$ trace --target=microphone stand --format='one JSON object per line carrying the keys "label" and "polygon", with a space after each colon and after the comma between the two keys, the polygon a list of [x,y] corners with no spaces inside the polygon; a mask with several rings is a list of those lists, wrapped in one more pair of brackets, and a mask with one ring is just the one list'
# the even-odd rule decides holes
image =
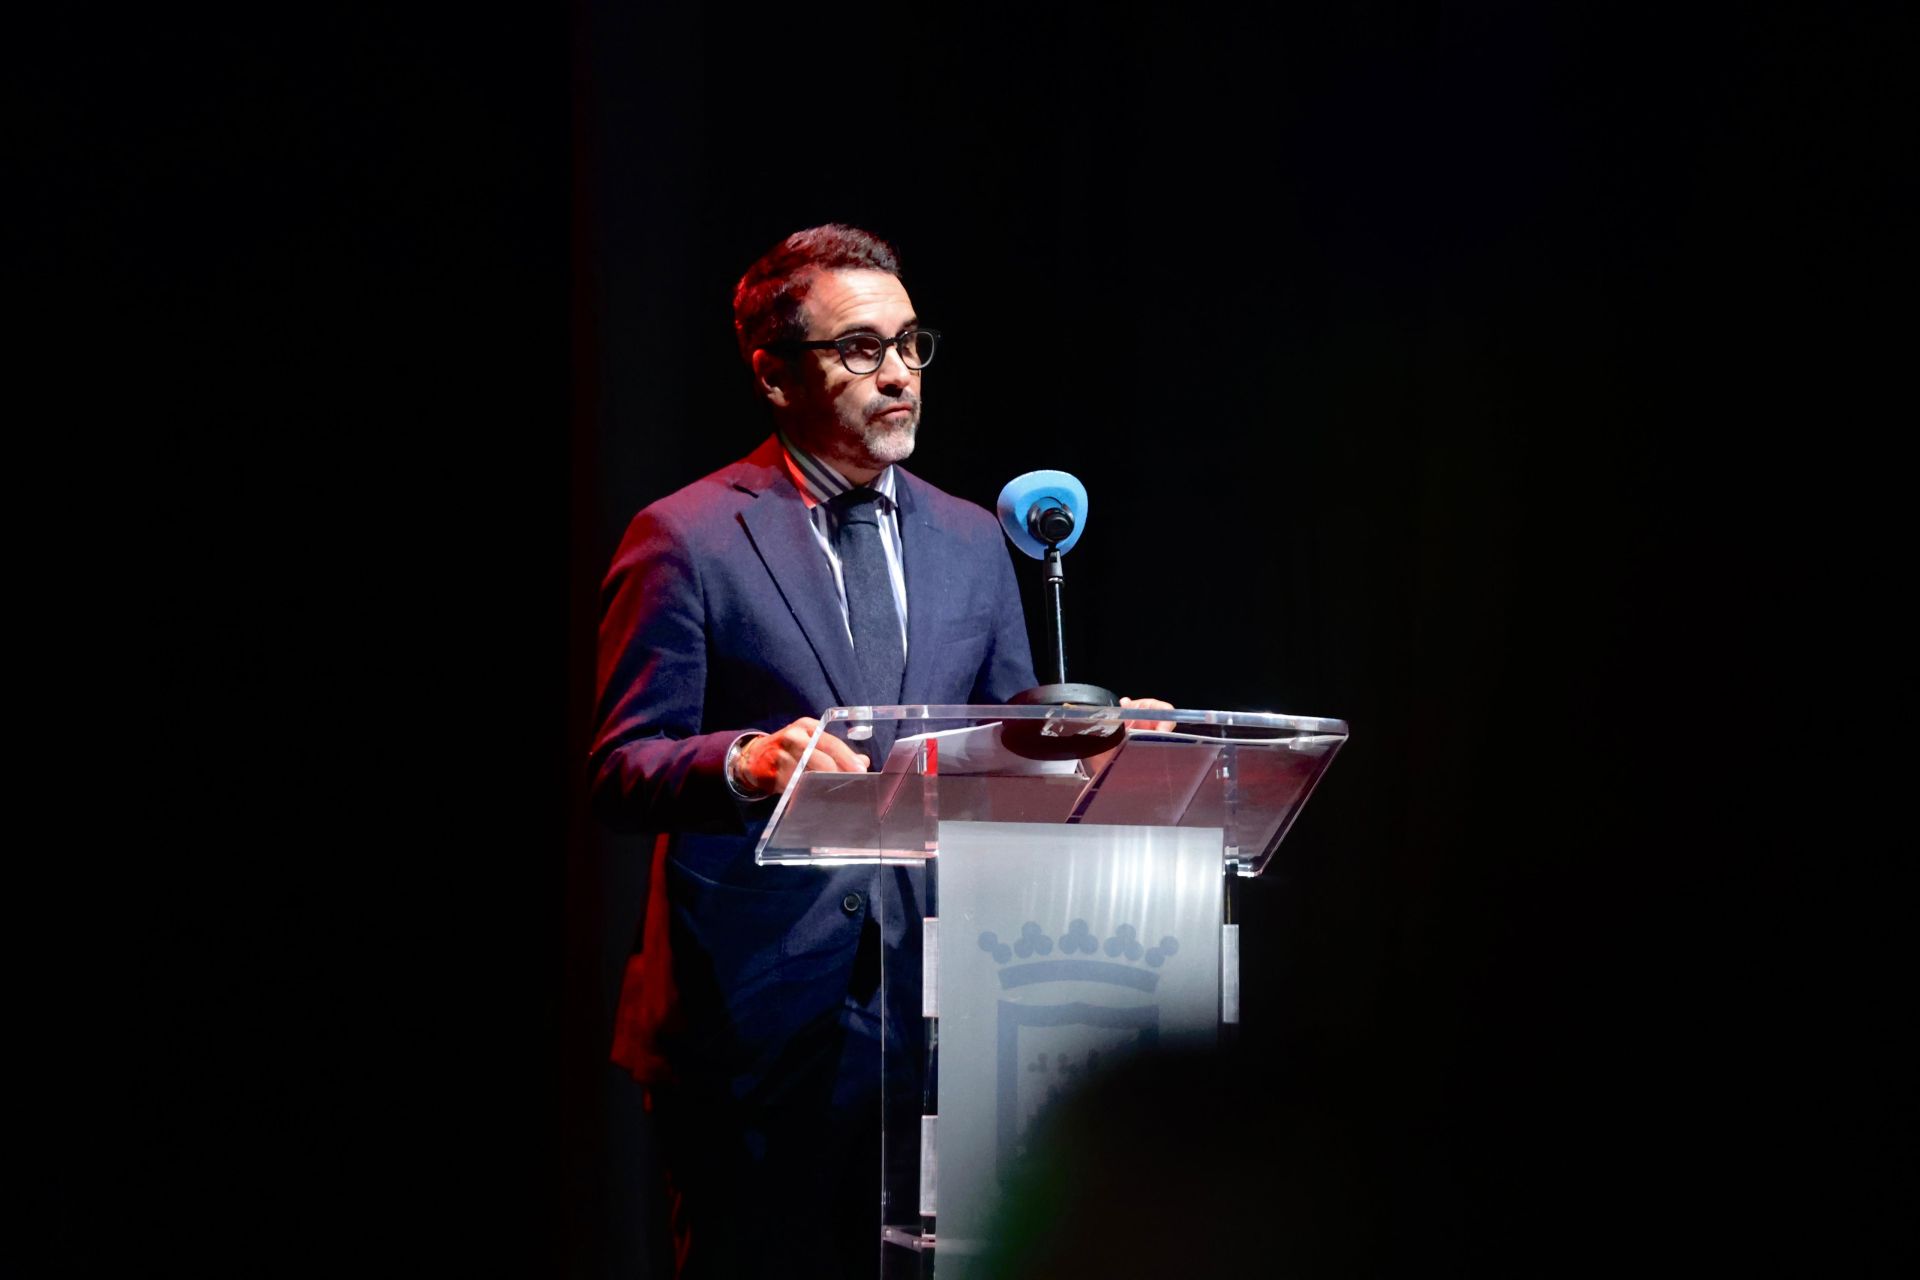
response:
{"label": "microphone stand", "polygon": [[[1060,543],[1072,540],[1076,523],[1074,511],[1056,495],[1042,495],[1028,505],[1022,522],[1012,514],[1025,499],[1014,497],[1019,480],[1002,492],[1001,515],[1011,537],[1024,532],[1032,541],[1023,545],[1030,555],[1034,544],[1041,546],[1047,599],[1046,607],[1054,681],[1021,691],[1008,700],[1011,706],[1118,707],[1119,699],[1109,690],[1093,684],[1069,682],[1067,674],[1063,598],[1064,576]],[[1003,723],[1002,741],[1014,753],[1034,759],[1078,759],[1096,755],[1118,744],[1110,736],[1120,725],[1084,725],[1071,734],[1058,734],[1059,725],[1051,720],[1010,720]],[[1056,478],[1078,489],[1078,482],[1063,474],[1034,472],[1020,480],[1042,477]]]}
{"label": "microphone stand", "polygon": [[1047,597],[1048,628],[1051,638],[1053,681],[1018,693],[1009,701],[1013,705],[1051,705],[1118,706],[1118,699],[1111,691],[1097,685],[1068,682],[1064,625],[1063,592],[1064,577],[1062,557],[1056,543],[1048,542],[1043,560]]}

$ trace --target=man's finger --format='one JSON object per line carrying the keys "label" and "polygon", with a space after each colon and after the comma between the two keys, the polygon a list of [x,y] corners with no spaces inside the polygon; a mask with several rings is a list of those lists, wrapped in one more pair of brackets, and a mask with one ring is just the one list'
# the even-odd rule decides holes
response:
{"label": "man's finger", "polygon": [[[1122,697],[1119,702],[1123,708],[1139,710],[1174,709],[1171,703],[1159,698],[1135,698]],[[1153,732],[1172,732],[1175,727],[1174,722],[1166,721],[1128,720],[1126,724],[1129,730]]]}
{"label": "man's finger", "polygon": [[809,764],[810,768],[851,772],[861,772],[866,770],[866,758],[855,751],[849,744],[829,733],[821,737]]}

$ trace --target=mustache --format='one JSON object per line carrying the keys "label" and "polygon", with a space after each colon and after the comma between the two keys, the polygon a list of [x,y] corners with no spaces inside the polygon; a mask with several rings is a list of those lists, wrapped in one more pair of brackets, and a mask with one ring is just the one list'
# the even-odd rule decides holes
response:
{"label": "mustache", "polygon": [[873,419],[886,412],[903,407],[911,408],[917,420],[921,410],[921,399],[909,391],[898,395],[876,395],[864,408],[865,416],[869,419]]}

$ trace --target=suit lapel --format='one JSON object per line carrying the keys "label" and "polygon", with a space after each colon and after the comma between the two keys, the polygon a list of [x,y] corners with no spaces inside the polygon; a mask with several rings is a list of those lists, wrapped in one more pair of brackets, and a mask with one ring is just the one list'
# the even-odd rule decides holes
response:
{"label": "suit lapel", "polygon": [[820,662],[836,705],[848,705],[856,684],[854,657],[838,602],[838,593],[829,568],[815,541],[805,502],[778,464],[779,452],[775,441],[773,468],[740,487],[757,498],[742,511],[742,518],[755,549]]}
{"label": "suit lapel", "polygon": [[908,649],[901,701],[908,704],[926,702],[924,690],[933,687],[933,675],[940,661],[936,640],[941,604],[950,598],[952,564],[949,556],[942,554],[944,535],[934,522],[929,505],[908,474],[896,467],[896,493],[900,505],[902,553],[908,600]]}

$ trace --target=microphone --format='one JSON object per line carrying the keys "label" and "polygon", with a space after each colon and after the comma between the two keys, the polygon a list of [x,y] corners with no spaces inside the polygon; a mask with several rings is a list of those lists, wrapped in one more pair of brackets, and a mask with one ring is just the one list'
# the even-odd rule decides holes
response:
{"label": "microphone", "polygon": [[1073,532],[1076,526],[1076,521],[1071,511],[1060,505],[1050,505],[1045,502],[1036,502],[1029,509],[1026,522],[1028,529],[1045,543],[1051,546],[1059,543]]}
{"label": "microphone", "polygon": [[1087,508],[1087,493],[1078,478],[1058,470],[1039,470],[1020,475],[1003,487],[996,506],[1002,526],[1015,546],[1034,559],[1045,559],[1048,546],[1055,546],[1062,555],[1073,547],[1084,530]]}
{"label": "microphone", "polygon": [[[1026,555],[1044,561],[1052,639],[1053,681],[1016,694],[1010,701],[1016,705],[1050,704],[1056,705],[1118,706],[1117,697],[1103,687],[1067,682],[1062,598],[1063,576],[1061,556],[1075,545],[1085,530],[1088,502],[1085,487],[1072,475],[1058,470],[1039,470],[1020,475],[1004,486],[997,503],[997,513],[1009,541]],[[1106,741],[1057,740],[1047,743],[1033,742],[1030,748],[1057,753],[1038,758],[1057,758],[1093,754],[1109,745]],[[1007,744],[1026,755],[1010,737]]]}

